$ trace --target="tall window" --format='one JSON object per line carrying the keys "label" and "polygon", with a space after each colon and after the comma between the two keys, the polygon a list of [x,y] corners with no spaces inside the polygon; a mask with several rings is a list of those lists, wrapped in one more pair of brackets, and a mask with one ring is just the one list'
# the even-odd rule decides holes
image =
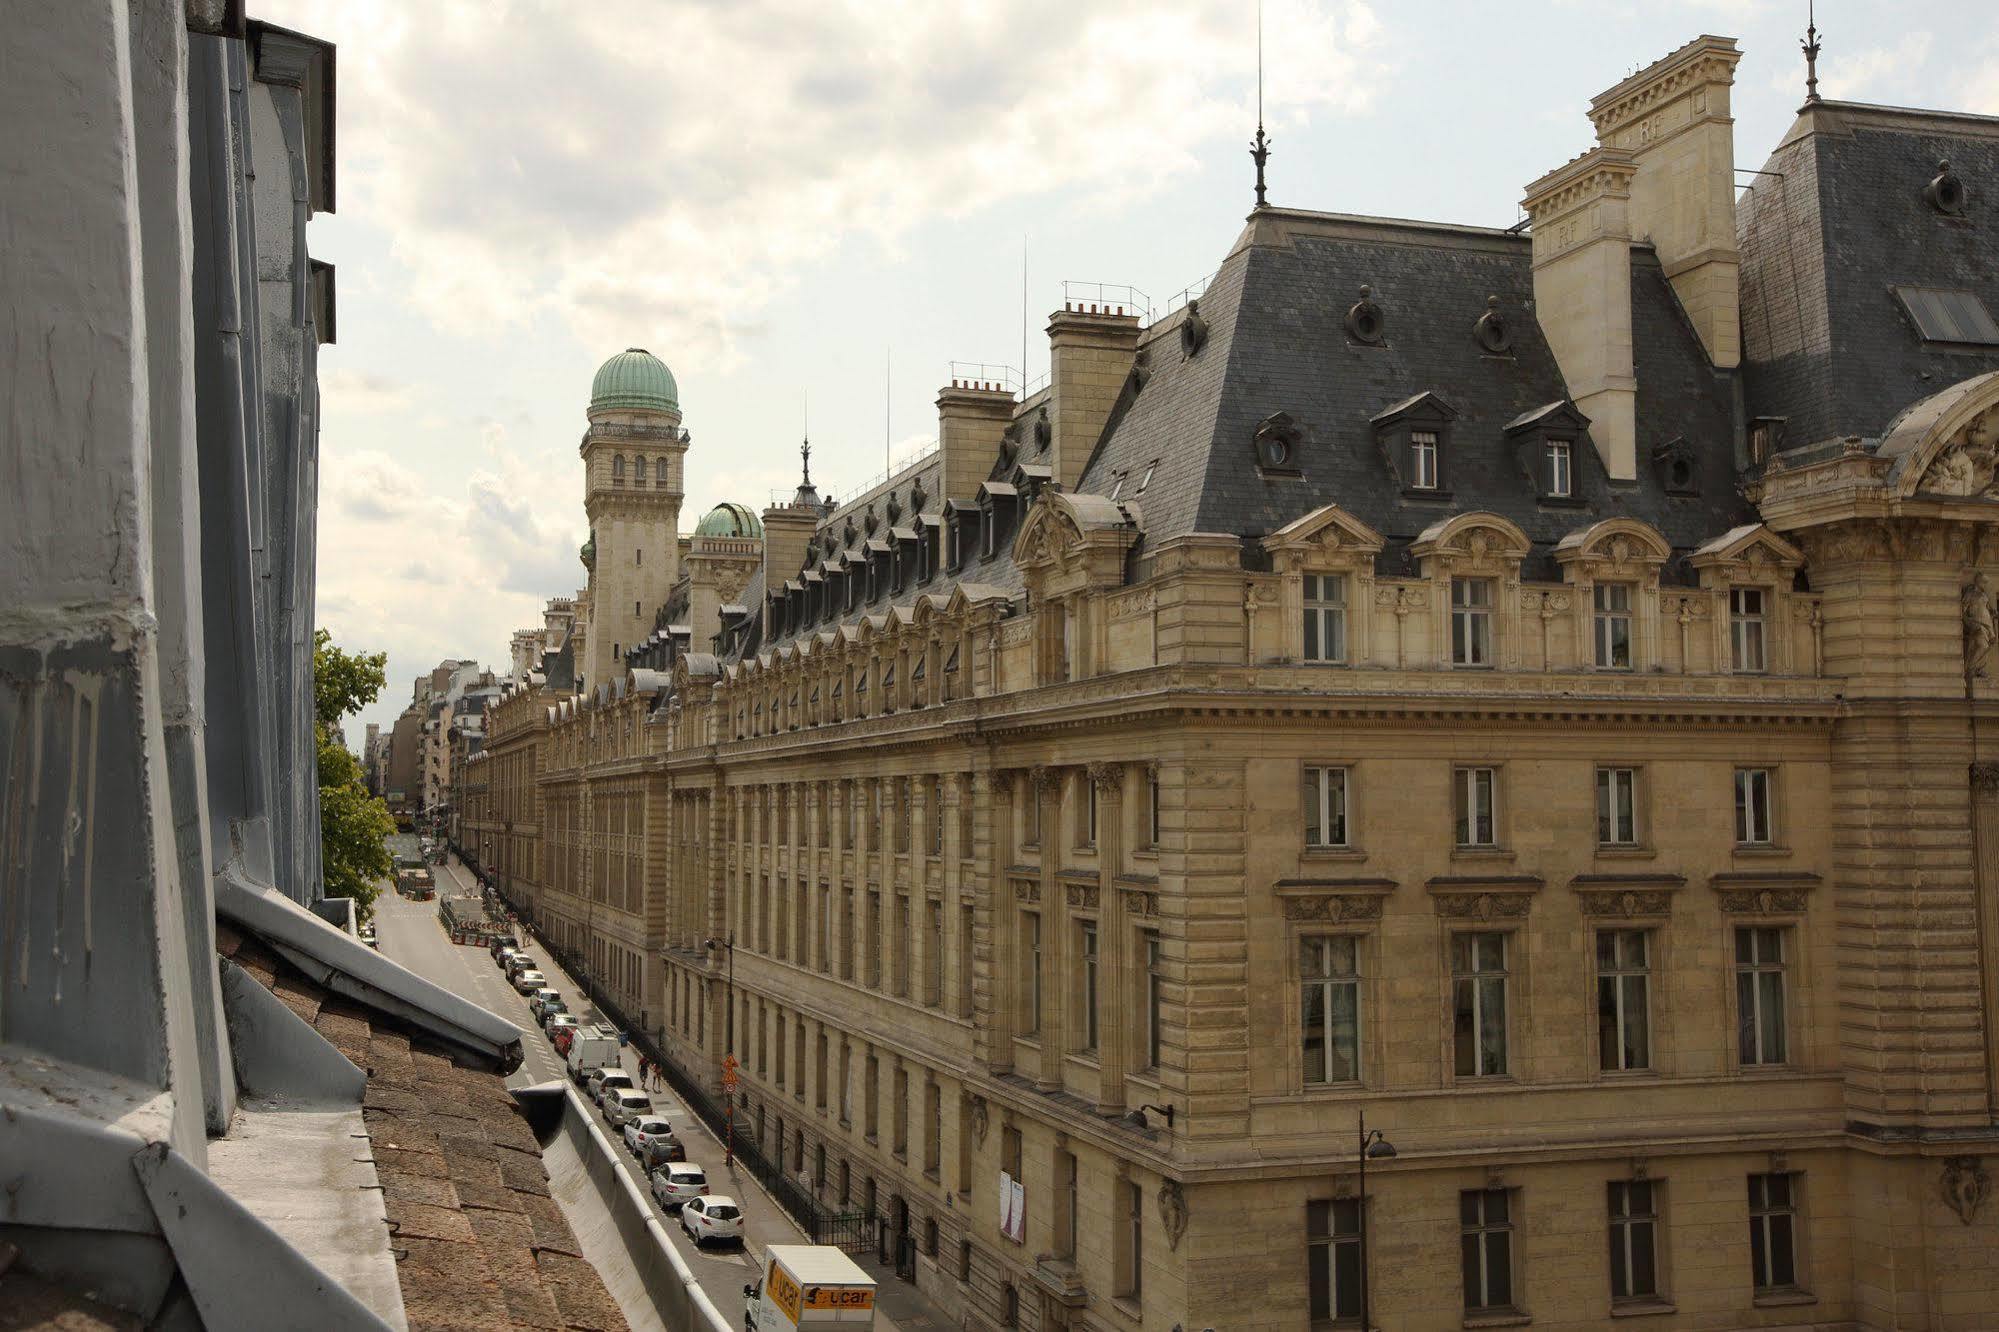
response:
{"label": "tall window", "polygon": [[1305,660],[1341,663],[1347,661],[1347,578],[1343,575],[1308,575],[1303,576],[1304,616],[1304,656]]}
{"label": "tall window", "polygon": [[1632,665],[1632,588],[1629,584],[1599,583],[1594,586],[1595,665],[1600,669],[1630,669]]}
{"label": "tall window", "polygon": [[1463,767],[1454,770],[1454,795],[1455,841],[1459,847],[1491,847],[1497,845],[1495,809],[1496,801],[1496,769],[1489,767]]}
{"label": "tall window", "polygon": [[1500,1076],[1508,1071],[1507,1009],[1508,1003],[1508,937],[1501,932],[1455,933],[1451,939],[1453,975],[1455,1071],[1459,1077]]}
{"label": "tall window", "polygon": [[1086,813],[1085,826],[1081,829],[1083,836],[1080,844],[1081,848],[1094,848],[1098,843],[1099,820],[1099,794],[1096,782],[1086,774],[1081,779],[1085,791]]}
{"label": "tall window", "polygon": [[1041,796],[1039,787],[1033,780],[1024,780],[1024,844],[1031,847],[1040,845],[1041,817]]}
{"label": "tall window", "polygon": [[1765,638],[1766,612],[1766,592],[1759,588],[1732,588],[1730,594],[1732,665],[1735,672],[1760,673],[1766,669]]}
{"label": "tall window", "polygon": [[1084,923],[1079,926],[1080,940],[1079,952],[1081,964],[1079,976],[1081,1014],[1082,1019],[1081,1050],[1094,1053],[1099,1047],[1098,985],[1099,981],[1098,928],[1094,923]]}
{"label": "tall window", "polygon": [[1143,1287],[1143,1254],[1144,1194],[1142,1185],[1136,1181],[1126,1180],[1119,1183],[1121,1207],[1121,1242],[1118,1246],[1119,1269],[1118,1278],[1119,1295],[1136,1302],[1141,1298]]}
{"label": "tall window", "polygon": [[1147,789],[1147,819],[1146,848],[1157,849],[1160,841],[1160,783],[1156,765],[1148,765],[1146,781]]}
{"label": "tall window", "polygon": [[882,983],[882,910],[880,893],[871,891],[868,895],[867,933],[865,943],[868,965],[868,987],[880,990]]}
{"label": "tall window", "polygon": [[1142,935],[1145,965],[1143,984],[1144,1047],[1146,1054],[1146,1068],[1153,1069],[1161,1068],[1162,1048],[1164,968],[1162,942],[1157,931],[1147,931]]}
{"label": "tall window", "polygon": [[1740,1062],[1744,1065],[1778,1065],[1786,1062],[1786,968],[1784,954],[1784,930],[1778,926],[1738,927],[1735,932],[1735,954]]}
{"label": "tall window", "polygon": [[1657,1298],[1659,1291],[1656,1256],[1657,1222],[1655,1186],[1650,1180],[1612,1181],[1608,1185],[1611,1294],[1613,1301]]}
{"label": "tall window", "polygon": [[1056,1157],[1056,1169],[1058,1204],[1055,1219],[1054,1250],[1059,1257],[1074,1257],[1080,1220],[1079,1175],[1077,1159],[1073,1153],[1058,1149]]}
{"label": "tall window", "polygon": [[1796,1238],[1796,1196],[1793,1177],[1786,1173],[1768,1173],[1748,1176],[1752,1278],[1755,1289],[1760,1292],[1787,1290],[1797,1285]]}
{"label": "tall window", "polygon": [[1358,1052],[1358,940],[1352,936],[1310,936],[1300,939],[1301,1025],[1304,1081],[1308,1084],[1326,1084],[1357,1081],[1360,1075]]}
{"label": "tall window", "polygon": [[934,776],[929,779],[926,812],[928,820],[930,839],[930,855],[940,856],[944,853],[945,831],[943,780],[941,776]]}
{"label": "tall window", "polygon": [[924,905],[925,916],[923,1002],[929,1006],[938,1006],[942,1001],[944,939],[943,934],[944,904],[937,901],[926,901]]}
{"label": "tall window", "polygon": [[1025,1004],[1025,1034],[1034,1035],[1040,1031],[1042,1018],[1042,971],[1040,917],[1036,912],[1023,912],[1021,918],[1023,976],[1022,981]]}
{"label": "tall window", "polygon": [[1650,1068],[1649,981],[1649,935],[1643,930],[1604,930],[1596,935],[1600,1068],[1611,1072]]}
{"label": "tall window", "polygon": [[1455,578],[1451,581],[1453,662],[1457,665],[1483,667],[1492,665],[1494,580],[1482,578]]}
{"label": "tall window", "polygon": [[1467,1312],[1509,1310],[1513,1304],[1513,1229],[1509,1191],[1502,1189],[1463,1191],[1460,1196],[1461,1224],[1461,1247],[1464,1305]]}
{"label": "tall window", "polygon": [[1568,498],[1573,489],[1571,445],[1568,441],[1549,441],[1547,447],[1549,496],[1556,498]]}
{"label": "tall window", "polygon": [[1309,1315],[1313,1323],[1359,1319],[1361,1311],[1361,1210],[1357,1198],[1307,1203]]}
{"label": "tall window", "polygon": [[1637,843],[1635,786],[1636,769],[1623,767],[1609,767],[1597,769],[1597,841],[1604,846],[1631,846]]}
{"label": "tall window", "polygon": [[1412,469],[1411,487],[1417,489],[1436,489],[1438,485],[1438,436],[1434,431],[1412,430],[1410,438]]}
{"label": "tall window", "polygon": [[1744,845],[1767,845],[1773,841],[1771,786],[1771,770],[1764,768],[1740,768],[1734,774],[1735,841]]}
{"label": "tall window", "polygon": [[1305,770],[1304,802],[1307,846],[1339,849],[1348,846],[1348,770],[1343,767],[1310,767]]}

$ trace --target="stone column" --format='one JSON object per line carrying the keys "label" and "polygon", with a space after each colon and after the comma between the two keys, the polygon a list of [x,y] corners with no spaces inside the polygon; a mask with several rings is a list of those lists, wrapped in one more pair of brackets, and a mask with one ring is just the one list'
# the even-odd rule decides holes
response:
{"label": "stone column", "polygon": [[830,902],[822,903],[819,889],[824,875],[819,840],[821,821],[819,795],[820,783],[812,782],[800,786],[804,828],[802,853],[794,854],[794,871],[802,875],[808,904],[807,945],[804,954],[809,960],[809,965],[821,970],[829,969],[831,960],[825,942],[828,931],[826,912],[830,910]]}
{"label": "stone column", "polygon": [[1125,955],[1130,942],[1116,878],[1122,865],[1124,835],[1122,801],[1126,768],[1120,763],[1092,764],[1087,775],[1098,797],[1098,972],[1097,979],[1099,1088],[1097,1109],[1104,1114],[1121,1111],[1124,1106],[1125,1070],[1129,1062],[1125,1050]]}
{"label": "stone column", "polygon": [[1079,788],[1086,775],[1079,769],[1067,774],[1062,768],[1036,767],[1034,777],[1040,812],[1040,1026],[1038,1039],[1042,1051],[1037,1088],[1046,1091],[1058,1090],[1062,1081],[1062,1061],[1067,1049],[1066,1005],[1068,981],[1068,918],[1064,885],[1057,876],[1065,850],[1063,841],[1068,832],[1061,818],[1062,795],[1069,776],[1073,775]]}
{"label": "stone column", "polygon": [[[1005,869],[1015,854],[1012,810],[1020,775],[1016,770],[995,771],[990,777],[992,830],[988,838],[984,868],[990,891],[975,896],[975,929],[981,929],[988,945],[985,966],[987,1020],[974,1026],[974,1053],[993,1075],[1009,1072],[1013,1065],[1013,1039],[1018,1027],[1012,998],[1017,967],[1017,906]],[[978,1002],[975,979],[974,1007]]]}
{"label": "stone column", "polygon": [[853,960],[843,948],[842,939],[852,939],[851,922],[853,877],[845,871],[846,835],[847,781],[837,780],[830,785],[828,815],[830,823],[829,877],[832,881],[834,925],[829,967],[837,977],[853,973]]}
{"label": "stone column", "polygon": [[951,774],[943,778],[943,806],[937,815],[944,820],[942,883],[942,936],[940,942],[943,952],[940,969],[940,1008],[954,1017],[967,1017],[959,1002],[964,983],[959,968],[962,955],[960,895],[962,891],[962,860],[965,850],[961,841],[962,818],[960,808],[972,799],[967,777]]}
{"label": "stone column", "polygon": [[901,809],[897,794],[897,778],[881,778],[880,782],[882,826],[882,851],[880,875],[881,915],[876,946],[882,951],[881,990],[891,994],[896,992],[897,969],[903,965],[902,944],[898,937],[896,901],[903,883],[898,850]]}

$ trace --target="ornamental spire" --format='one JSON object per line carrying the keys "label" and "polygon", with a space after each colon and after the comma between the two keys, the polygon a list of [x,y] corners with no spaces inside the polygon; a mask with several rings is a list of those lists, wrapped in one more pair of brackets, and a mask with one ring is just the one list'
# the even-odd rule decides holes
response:
{"label": "ornamental spire", "polygon": [[1818,91],[1818,81],[1816,73],[1816,61],[1821,49],[1815,25],[1815,4],[1808,0],[1808,28],[1805,40],[1801,44],[1807,66],[1807,104],[1821,101]]}
{"label": "ornamental spire", "polygon": [[1256,169],[1255,186],[1256,208],[1267,207],[1265,169],[1268,158],[1271,154],[1270,141],[1265,133],[1263,121],[1263,52],[1262,7],[1259,0],[1257,15],[1257,126],[1250,153]]}

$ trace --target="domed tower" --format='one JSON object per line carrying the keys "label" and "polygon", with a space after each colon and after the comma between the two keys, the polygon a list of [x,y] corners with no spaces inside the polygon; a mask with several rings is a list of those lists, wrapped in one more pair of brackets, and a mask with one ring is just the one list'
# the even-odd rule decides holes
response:
{"label": "domed tower", "polygon": [[690,437],[682,427],[675,379],[666,365],[643,348],[629,348],[606,361],[595,374],[580,451],[586,467],[585,505],[591,533],[581,555],[589,573],[587,590],[576,614],[583,629],[579,687],[593,686],[615,677],[623,669],[622,652],[651,633],[654,610],[677,576],[678,518],[684,494],[684,456]]}
{"label": "domed tower", "polygon": [[687,589],[686,622],[694,650],[709,651],[723,623],[722,607],[740,605],[744,589],[762,564],[764,529],[755,512],[744,504],[723,501],[701,519],[686,553]]}

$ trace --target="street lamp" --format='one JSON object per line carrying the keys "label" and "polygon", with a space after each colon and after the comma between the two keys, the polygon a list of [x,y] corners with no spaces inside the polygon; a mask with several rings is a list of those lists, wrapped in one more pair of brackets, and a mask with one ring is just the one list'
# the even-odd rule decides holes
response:
{"label": "street lamp", "polygon": [[725,1114],[725,1168],[733,1168],[733,1111],[735,1106],[736,1066],[733,1054],[734,1005],[733,1000],[733,958],[734,942],[732,932],[725,940],[707,939],[703,947],[711,954],[719,947],[727,951],[727,968],[725,986],[725,1052],[722,1083]]}
{"label": "street lamp", "polygon": [[1360,1307],[1362,1332],[1369,1332],[1372,1327],[1370,1319],[1368,1248],[1369,1219],[1367,1210],[1366,1167],[1369,1159],[1385,1160],[1394,1158],[1397,1154],[1395,1147],[1387,1141],[1379,1129],[1369,1131],[1365,1125],[1364,1112],[1360,1112],[1358,1129],[1360,1253]]}

